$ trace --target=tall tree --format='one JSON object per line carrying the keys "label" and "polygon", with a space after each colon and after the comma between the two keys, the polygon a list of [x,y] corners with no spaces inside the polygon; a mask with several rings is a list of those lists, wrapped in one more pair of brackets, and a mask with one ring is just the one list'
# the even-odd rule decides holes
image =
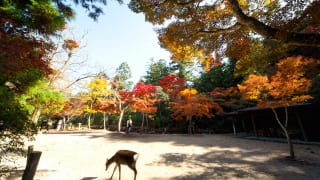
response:
{"label": "tall tree", "polygon": [[132,83],[132,82],[128,80],[131,78],[131,70],[127,62],[122,62],[116,70],[115,76],[113,77],[112,84],[113,94],[117,101],[118,110],[119,114],[118,125],[118,132],[122,131],[121,130],[121,126],[124,113],[128,110],[129,106],[129,105],[128,101],[132,98],[132,94],[130,90]]}
{"label": "tall tree", "polygon": [[117,88],[120,90],[121,89],[130,89],[133,83],[131,83],[133,82],[128,80],[132,77],[131,70],[127,62],[122,62],[116,70],[115,75],[113,78],[113,82],[117,84]]}
{"label": "tall tree", "polygon": [[32,1],[9,1],[5,0],[0,2],[0,85],[0,94],[2,101],[0,104],[1,129],[0,136],[1,149],[0,162],[7,153],[16,153],[20,155],[24,147],[25,138],[31,139],[36,131],[36,127],[29,117],[29,113],[19,101],[19,96],[27,92],[29,88],[36,84],[40,80],[52,72],[52,69],[49,67],[47,55],[53,48],[52,44],[41,37],[51,34],[55,31],[63,27],[63,21],[60,15],[54,9],[53,5],[45,1],[40,2]]}
{"label": "tall tree", "polygon": [[160,80],[165,76],[169,75],[170,73],[170,71],[169,66],[168,66],[166,61],[162,59],[158,60],[159,61],[154,61],[152,58],[147,66],[146,74],[143,76],[142,81],[147,84],[158,85],[159,85]]}
{"label": "tall tree", "polygon": [[197,59],[204,65],[208,63],[213,64],[222,59],[220,55],[224,53],[225,45],[231,42],[251,36],[256,35],[265,39],[271,39],[283,43],[301,46],[320,46],[320,34],[316,31],[308,31],[308,29],[316,29],[320,24],[319,13],[320,1],[288,1],[274,0],[270,1],[238,0],[224,0],[210,1],[198,0],[164,1],[142,0],[131,0],[129,6],[135,13],[144,13],[147,21],[157,25],[163,25],[158,30],[159,38],[161,46],[169,51],[172,55],[172,59],[177,60],[190,60]]}
{"label": "tall tree", "polygon": [[212,67],[209,71],[202,71],[198,79],[195,81],[194,86],[197,89],[201,92],[210,92],[219,87],[220,88],[224,88],[233,87],[240,83],[243,80],[242,76],[235,76],[234,74],[236,63],[236,61],[230,60],[230,61],[222,63],[220,66],[216,66]]}
{"label": "tall tree", "polygon": [[[26,92],[31,87],[40,80],[45,79],[52,71],[48,62],[48,55],[54,46],[50,40],[50,36],[55,34],[59,31],[63,30],[67,21],[74,17],[74,12],[68,1],[60,0],[28,0],[24,1],[18,0],[1,0],[0,3],[0,94],[1,99],[0,108],[5,111],[0,111],[1,127],[0,135],[1,151],[0,162],[6,153],[11,152],[16,152],[20,153],[24,146],[25,138],[31,138],[36,131],[33,122],[28,118],[28,114],[24,108],[19,104],[17,97]],[[73,0],[74,3],[79,3],[89,11],[88,15],[95,20],[102,12],[98,4],[106,4],[106,0],[97,0],[93,1],[79,0]]]}
{"label": "tall tree", "polygon": [[133,109],[141,112],[143,116],[142,115],[143,120],[142,118],[141,128],[143,129],[144,125],[144,121],[146,118],[147,126],[148,129],[148,116],[150,116],[156,113],[157,109],[156,105],[154,104],[158,101],[156,92],[157,88],[157,87],[150,84],[145,84],[142,82],[138,82],[135,86],[132,91],[133,94],[133,98],[131,102],[131,108]]}

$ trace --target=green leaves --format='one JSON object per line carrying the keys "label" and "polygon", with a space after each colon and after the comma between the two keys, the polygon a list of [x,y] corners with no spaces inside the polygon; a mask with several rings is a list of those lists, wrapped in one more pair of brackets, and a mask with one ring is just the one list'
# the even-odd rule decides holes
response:
{"label": "green leaves", "polygon": [[20,103],[29,113],[30,115],[35,109],[36,108],[40,107],[43,109],[43,113],[49,113],[53,114],[63,109],[64,103],[64,98],[62,94],[58,91],[56,91],[53,89],[49,87],[49,83],[47,81],[43,80],[39,81],[31,87],[24,93],[18,97]]}

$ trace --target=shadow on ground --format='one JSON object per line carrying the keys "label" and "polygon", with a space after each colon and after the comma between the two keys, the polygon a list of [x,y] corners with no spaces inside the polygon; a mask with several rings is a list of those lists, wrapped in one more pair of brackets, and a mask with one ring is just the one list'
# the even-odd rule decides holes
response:
{"label": "shadow on ground", "polygon": [[[297,160],[293,161],[286,158],[275,158],[268,161],[262,162],[255,161],[251,154],[254,152],[250,151],[246,153],[241,152],[241,154],[235,151],[221,151],[211,152],[200,155],[177,153],[168,153],[162,154],[160,160],[147,165],[154,166],[164,164],[170,167],[174,167],[189,166],[189,170],[195,167],[201,167],[202,171],[200,172],[186,172],[181,176],[172,177],[169,179],[178,180],[188,180],[211,179],[270,179],[285,180],[289,179],[302,180],[308,179],[309,180],[317,180],[320,176],[318,169],[320,168],[320,163],[309,163],[305,161],[301,161]],[[255,154],[255,156],[261,156],[264,154]]]}

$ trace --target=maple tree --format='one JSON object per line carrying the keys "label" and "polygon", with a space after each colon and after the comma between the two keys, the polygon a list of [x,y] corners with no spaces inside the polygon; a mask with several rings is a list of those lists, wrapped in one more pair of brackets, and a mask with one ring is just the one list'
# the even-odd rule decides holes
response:
{"label": "maple tree", "polygon": [[205,96],[199,95],[197,90],[191,88],[187,88],[179,92],[179,96],[176,100],[169,103],[172,112],[171,117],[175,120],[180,121],[185,120],[189,122],[188,129],[188,133],[191,134],[193,126],[191,125],[193,124],[192,119],[193,116],[198,117],[206,116],[206,117],[210,118],[214,117],[213,110],[216,110],[216,112],[221,112],[223,111],[221,107],[217,104],[215,103],[209,98]]}
{"label": "maple tree", "polygon": [[114,93],[113,94],[117,102],[117,106],[118,110],[117,110],[119,114],[118,125],[118,132],[122,131],[121,130],[121,126],[123,117],[125,112],[129,110],[130,106],[130,102],[132,101],[133,95],[131,91],[127,90],[120,90],[114,89]]}
{"label": "maple tree", "polygon": [[[286,1],[286,4],[279,0],[267,0],[263,1],[245,0],[206,1],[202,0],[161,1],[145,0],[131,0],[128,7],[137,13],[144,13],[146,20],[156,25],[162,25],[158,29],[159,39],[161,46],[171,52],[173,60],[182,61],[198,59],[206,68],[210,64],[219,64],[223,54],[225,45],[250,37],[257,36],[273,40],[277,42],[300,46],[320,46],[320,35],[316,30],[319,25],[319,13],[320,1]],[[309,32],[308,29],[314,29]]]}
{"label": "maple tree", "polygon": [[208,93],[209,94],[214,102],[220,105],[221,108],[223,108],[224,112],[229,112],[233,111],[238,110],[248,105],[247,102],[241,100],[241,94],[238,88],[236,87],[232,87],[224,88],[218,87]]}
{"label": "maple tree", "polygon": [[129,110],[130,105],[129,103],[132,98],[132,92],[129,90],[132,83],[132,82],[128,80],[131,78],[131,70],[127,62],[122,62],[116,70],[115,76],[112,79],[110,83],[111,84],[111,88],[113,92],[112,94],[116,103],[118,109],[117,112],[119,113],[118,126],[118,132],[122,131],[121,130],[122,121],[124,114],[127,110]]}
{"label": "maple tree", "polygon": [[135,111],[139,111],[141,112],[143,116],[142,119],[141,127],[143,130],[144,125],[144,121],[146,117],[147,126],[148,128],[148,116],[151,117],[157,110],[157,106],[156,108],[155,104],[158,100],[157,98],[156,89],[157,87],[150,84],[145,84],[142,82],[138,82],[132,90],[133,98],[130,105],[134,112]]}
{"label": "maple tree", "polygon": [[159,83],[162,88],[163,88],[164,92],[170,95],[170,99],[175,99],[180,91],[184,89],[185,87],[185,80],[184,78],[180,78],[173,74],[171,75],[169,75],[162,78]]}
{"label": "maple tree", "polygon": [[[314,73],[317,73],[320,61],[315,59],[312,59],[300,56],[295,57],[290,57],[280,61],[277,65],[277,72],[272,76],[270,78],[267,76],[250,74],[248,78],[242,85],[238,85],[239,89],[242,94],[244,99],[257,100],[260,107],[267,107],[271,108],[276,120],[286,136],[289,147],[290,153],[290,158],[294,159],[295,157],[290,135],[288,131],[288,112],[287,110],[288,106],[293,105],[296,103],[308,101],[313,98],[308,93],[308,91],[312,85],[311,81],[308,77],[307,72],[310,72],[309,76]],[[285,112],[285,119],[282,123],[279,117],[276,108],[283,105]],[[316,71],[309,71],[314,70]]]}

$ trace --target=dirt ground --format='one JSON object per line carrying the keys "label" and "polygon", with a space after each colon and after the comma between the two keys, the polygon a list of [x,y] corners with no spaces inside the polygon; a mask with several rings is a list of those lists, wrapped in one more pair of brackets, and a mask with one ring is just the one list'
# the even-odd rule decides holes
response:
{"label": "dirt ground", "polygon": [[[65,132],[41,134],[37,135],[36,141],[28,143],[28,145],[34,145],[34,150],[43,152],[42,153],[35,177],[36,180],[99,180],[108,179],[111,175],[113,170],[114,164],[105,172],[105,159],[110,157],[118,150],[123,149],[127,149],[135,151],[139,153],[139,158],[137,162],[137,167],[138,171],[137,180],[168,180],[235,179],[239,180],[243,179],[286,180],[288,179],[293,180],[297,179],[315,180],[320,178],[320,145],[306,145],[296,144],[294,145],[297,161],[292,161],[285,158],[288,154],[288,147],[286,143],[272,142],[253,140],[238,137],[231,135],[219,135],[215,134],[207,135],[185,135],[163,134],[158,135],[146,134],[137,134],[133,133],[129,135],[99,130],[98,131],[82,132]],[[25,158],[21,158],[15,163],[19,166],[20,174],[16,173],[5,179],[20,179],[26,162]],[[133,179],[133,171],[123,165],[121,176],[122,180],[129,180]],[[118,170],[114,175],[113,179],[118,179]]]}

